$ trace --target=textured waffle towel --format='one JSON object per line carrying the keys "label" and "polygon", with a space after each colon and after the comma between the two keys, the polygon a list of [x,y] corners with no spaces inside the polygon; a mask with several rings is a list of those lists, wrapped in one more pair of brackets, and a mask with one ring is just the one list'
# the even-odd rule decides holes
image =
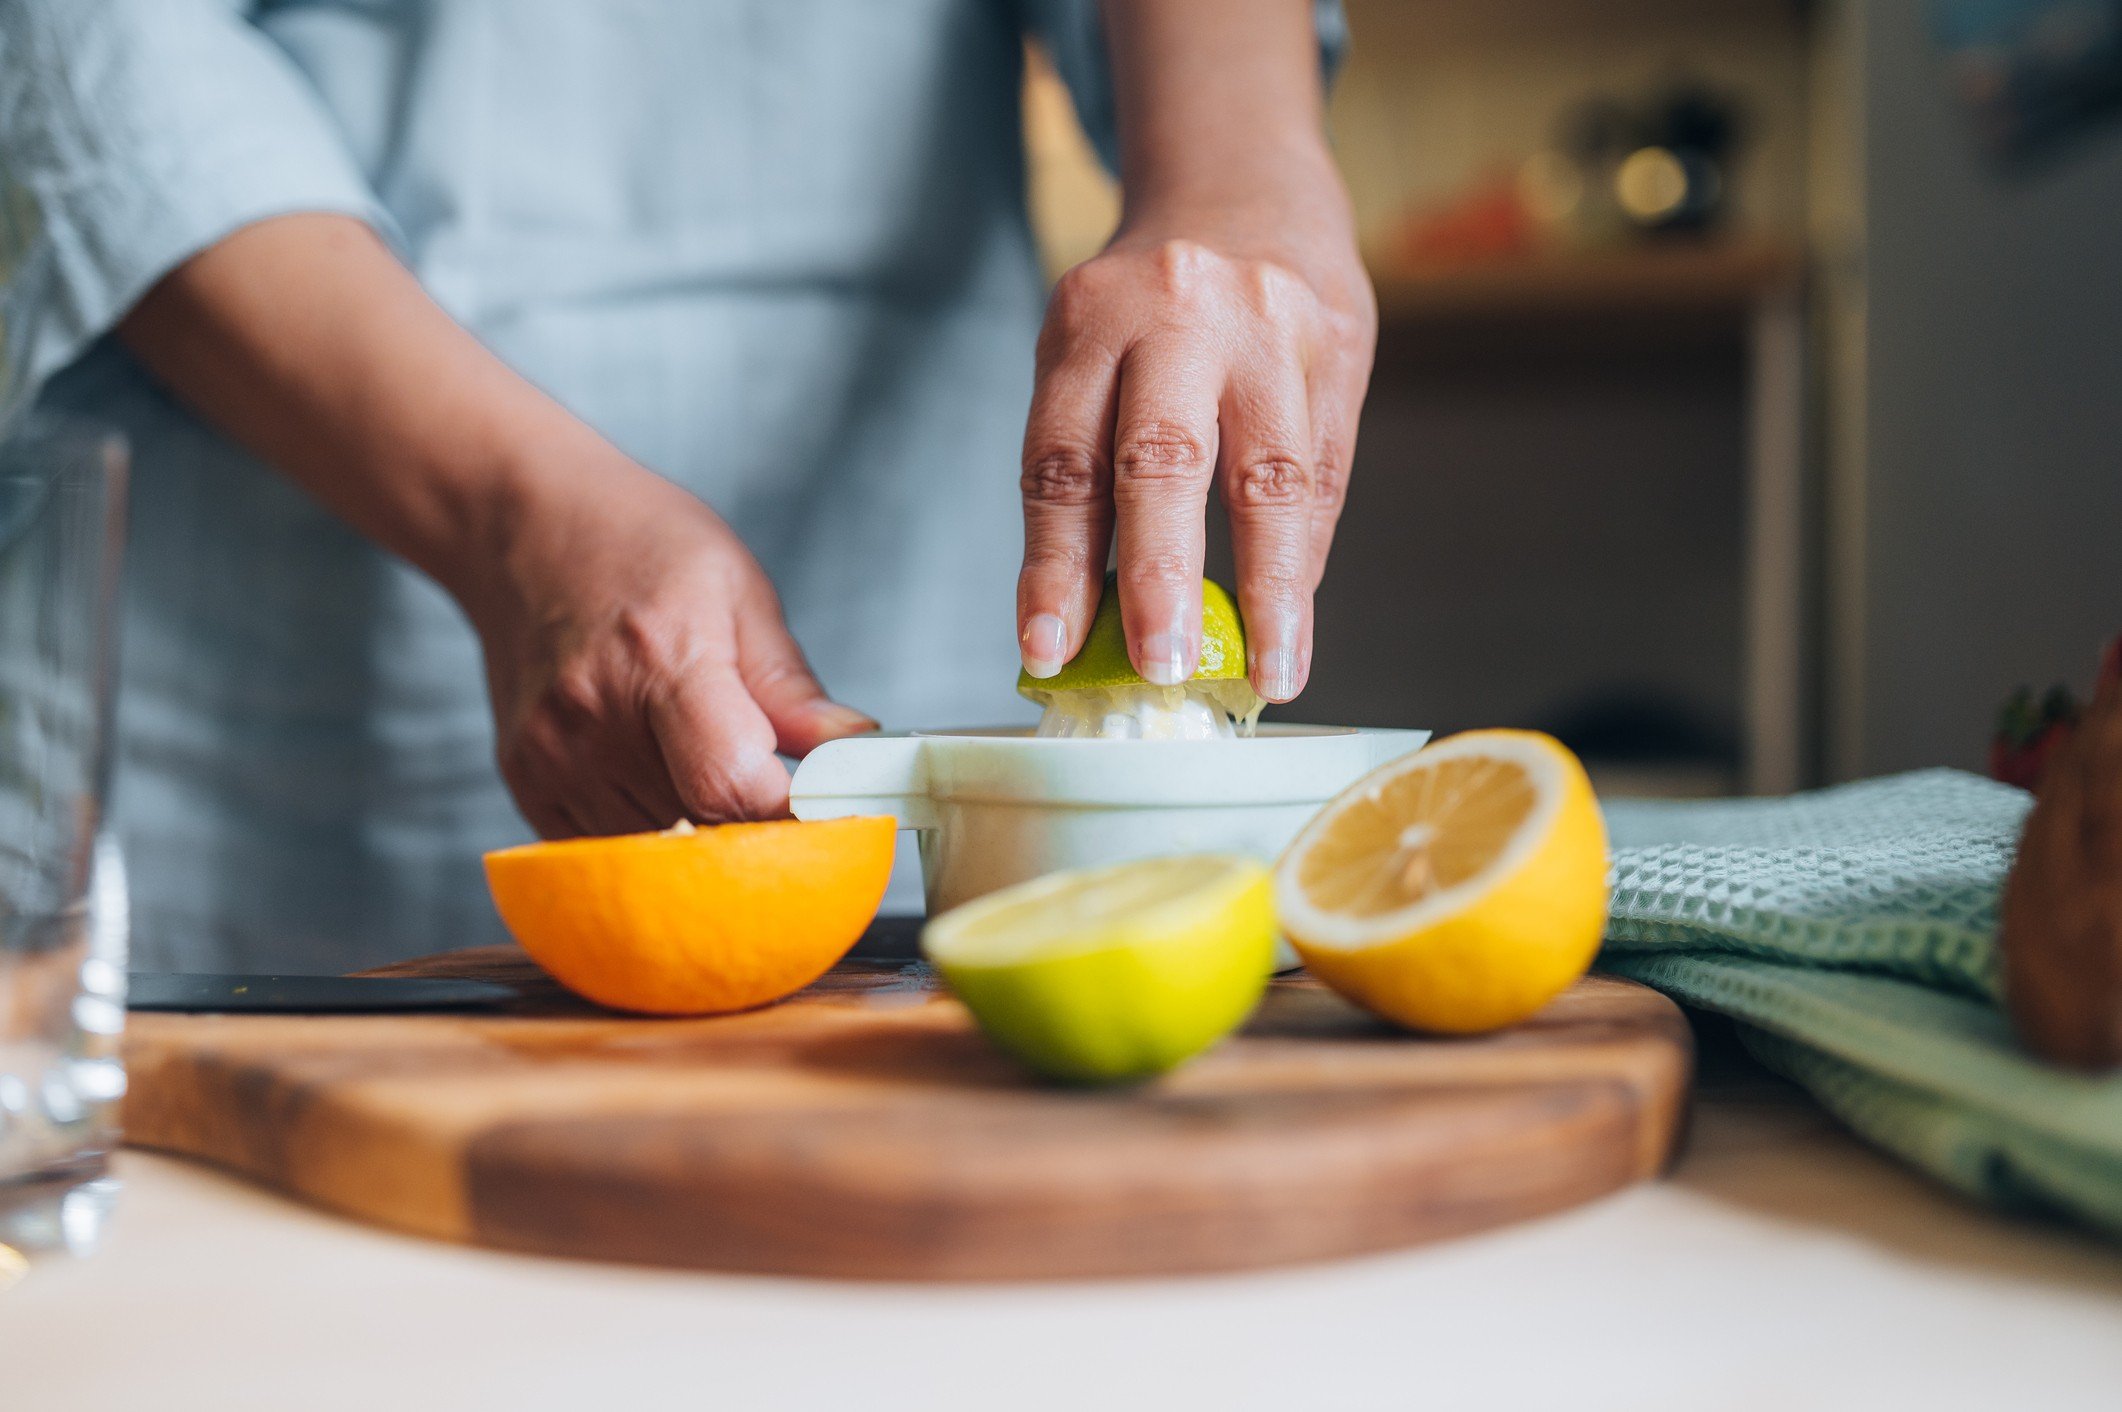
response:
{"label": "textured waffle towel", "polygon": [[1651,985],[1690,1005],[1730,1015],[1758,1057],[1801,1084],[1855,1131],[1972,1196],[2002,1205],[2061,1211],[2122,1236],[2122,1078],[2091,1080],[2038,1064],[2020,1051],[1997,1004],[2000,974],[1995,939],[2000,891],[2030,798],[2024,792],[1959,772],[1936,769],[1775,800],[1693,803],[1616,802],[1606,807],[1614,845],[1614,892],[1602,967]]}

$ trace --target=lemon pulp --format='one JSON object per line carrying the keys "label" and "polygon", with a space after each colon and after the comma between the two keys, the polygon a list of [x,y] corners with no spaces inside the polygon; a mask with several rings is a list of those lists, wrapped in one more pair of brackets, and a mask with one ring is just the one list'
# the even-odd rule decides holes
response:
{"label": "lemon pulp", "polygon": [[1405,909],[1439,892],[1465,883],[1496,862],[1532,814],[1540,796],[1526,768],[1514,761],[1476,755],[1438,761],[1433,768],[1407,771],[1382,779],[1373,789],[1350,800],[1337,824],[1297,860],[1296,880],[1316,907],[1366,921]]}

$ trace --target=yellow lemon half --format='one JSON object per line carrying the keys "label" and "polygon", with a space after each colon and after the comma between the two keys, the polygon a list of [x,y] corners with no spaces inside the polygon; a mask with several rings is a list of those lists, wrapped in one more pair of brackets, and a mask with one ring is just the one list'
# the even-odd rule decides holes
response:
{"label": "yellow lemon half", "polygon": [[1458,734],[1377,770],[1338,795],[1300,832],[1277,866],[1277,905],[1282,928],[1313,975],[1353,1002],[1409,1028],[1458,1033],[1492,1030],[1531,1016],[1585,973],[1600,944],[1609,900],[1606,832],[1588,778],[1575,756],[1550,736],[1524,731],[1486,730]]}

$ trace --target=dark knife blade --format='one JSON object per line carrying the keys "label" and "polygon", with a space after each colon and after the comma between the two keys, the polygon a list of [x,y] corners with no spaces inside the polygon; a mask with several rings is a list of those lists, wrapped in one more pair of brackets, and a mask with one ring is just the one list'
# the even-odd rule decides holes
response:
{"label": "dark knife blade", "polygon": [[147,1011],[317,1013],[384,1013],[397,1011],[479,1009],[504,1004],[518,997],[511,987],[481,981],[419,978],[256,975],[134,972],[129,978],[128,1009]]}

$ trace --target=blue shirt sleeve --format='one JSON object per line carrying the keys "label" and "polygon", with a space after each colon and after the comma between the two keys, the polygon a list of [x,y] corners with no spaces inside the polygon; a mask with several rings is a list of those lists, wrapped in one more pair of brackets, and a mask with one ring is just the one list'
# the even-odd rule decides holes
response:
{"label": "blue shirt sleeve", "polygon": [[[1021,0],[1029,34],[1039,41],[1070,92],[1082,127],[1109,171],[1119,172],[1119,146],[1111,75],[1098,0]],[[1330,83],[1338,69],[1348,44],[1348,29],[1341,0],[1313,0],[1323,75]]]}
{"label": "blue shirt sleeve", "polygon": [[390,222],[304,76],[248,19],[249,0],[0,0],[0,426],[33,401],[44,382],[110,329],[159,278],[186,259],[249,223],[294,211],[353,214],[391,236]]}

